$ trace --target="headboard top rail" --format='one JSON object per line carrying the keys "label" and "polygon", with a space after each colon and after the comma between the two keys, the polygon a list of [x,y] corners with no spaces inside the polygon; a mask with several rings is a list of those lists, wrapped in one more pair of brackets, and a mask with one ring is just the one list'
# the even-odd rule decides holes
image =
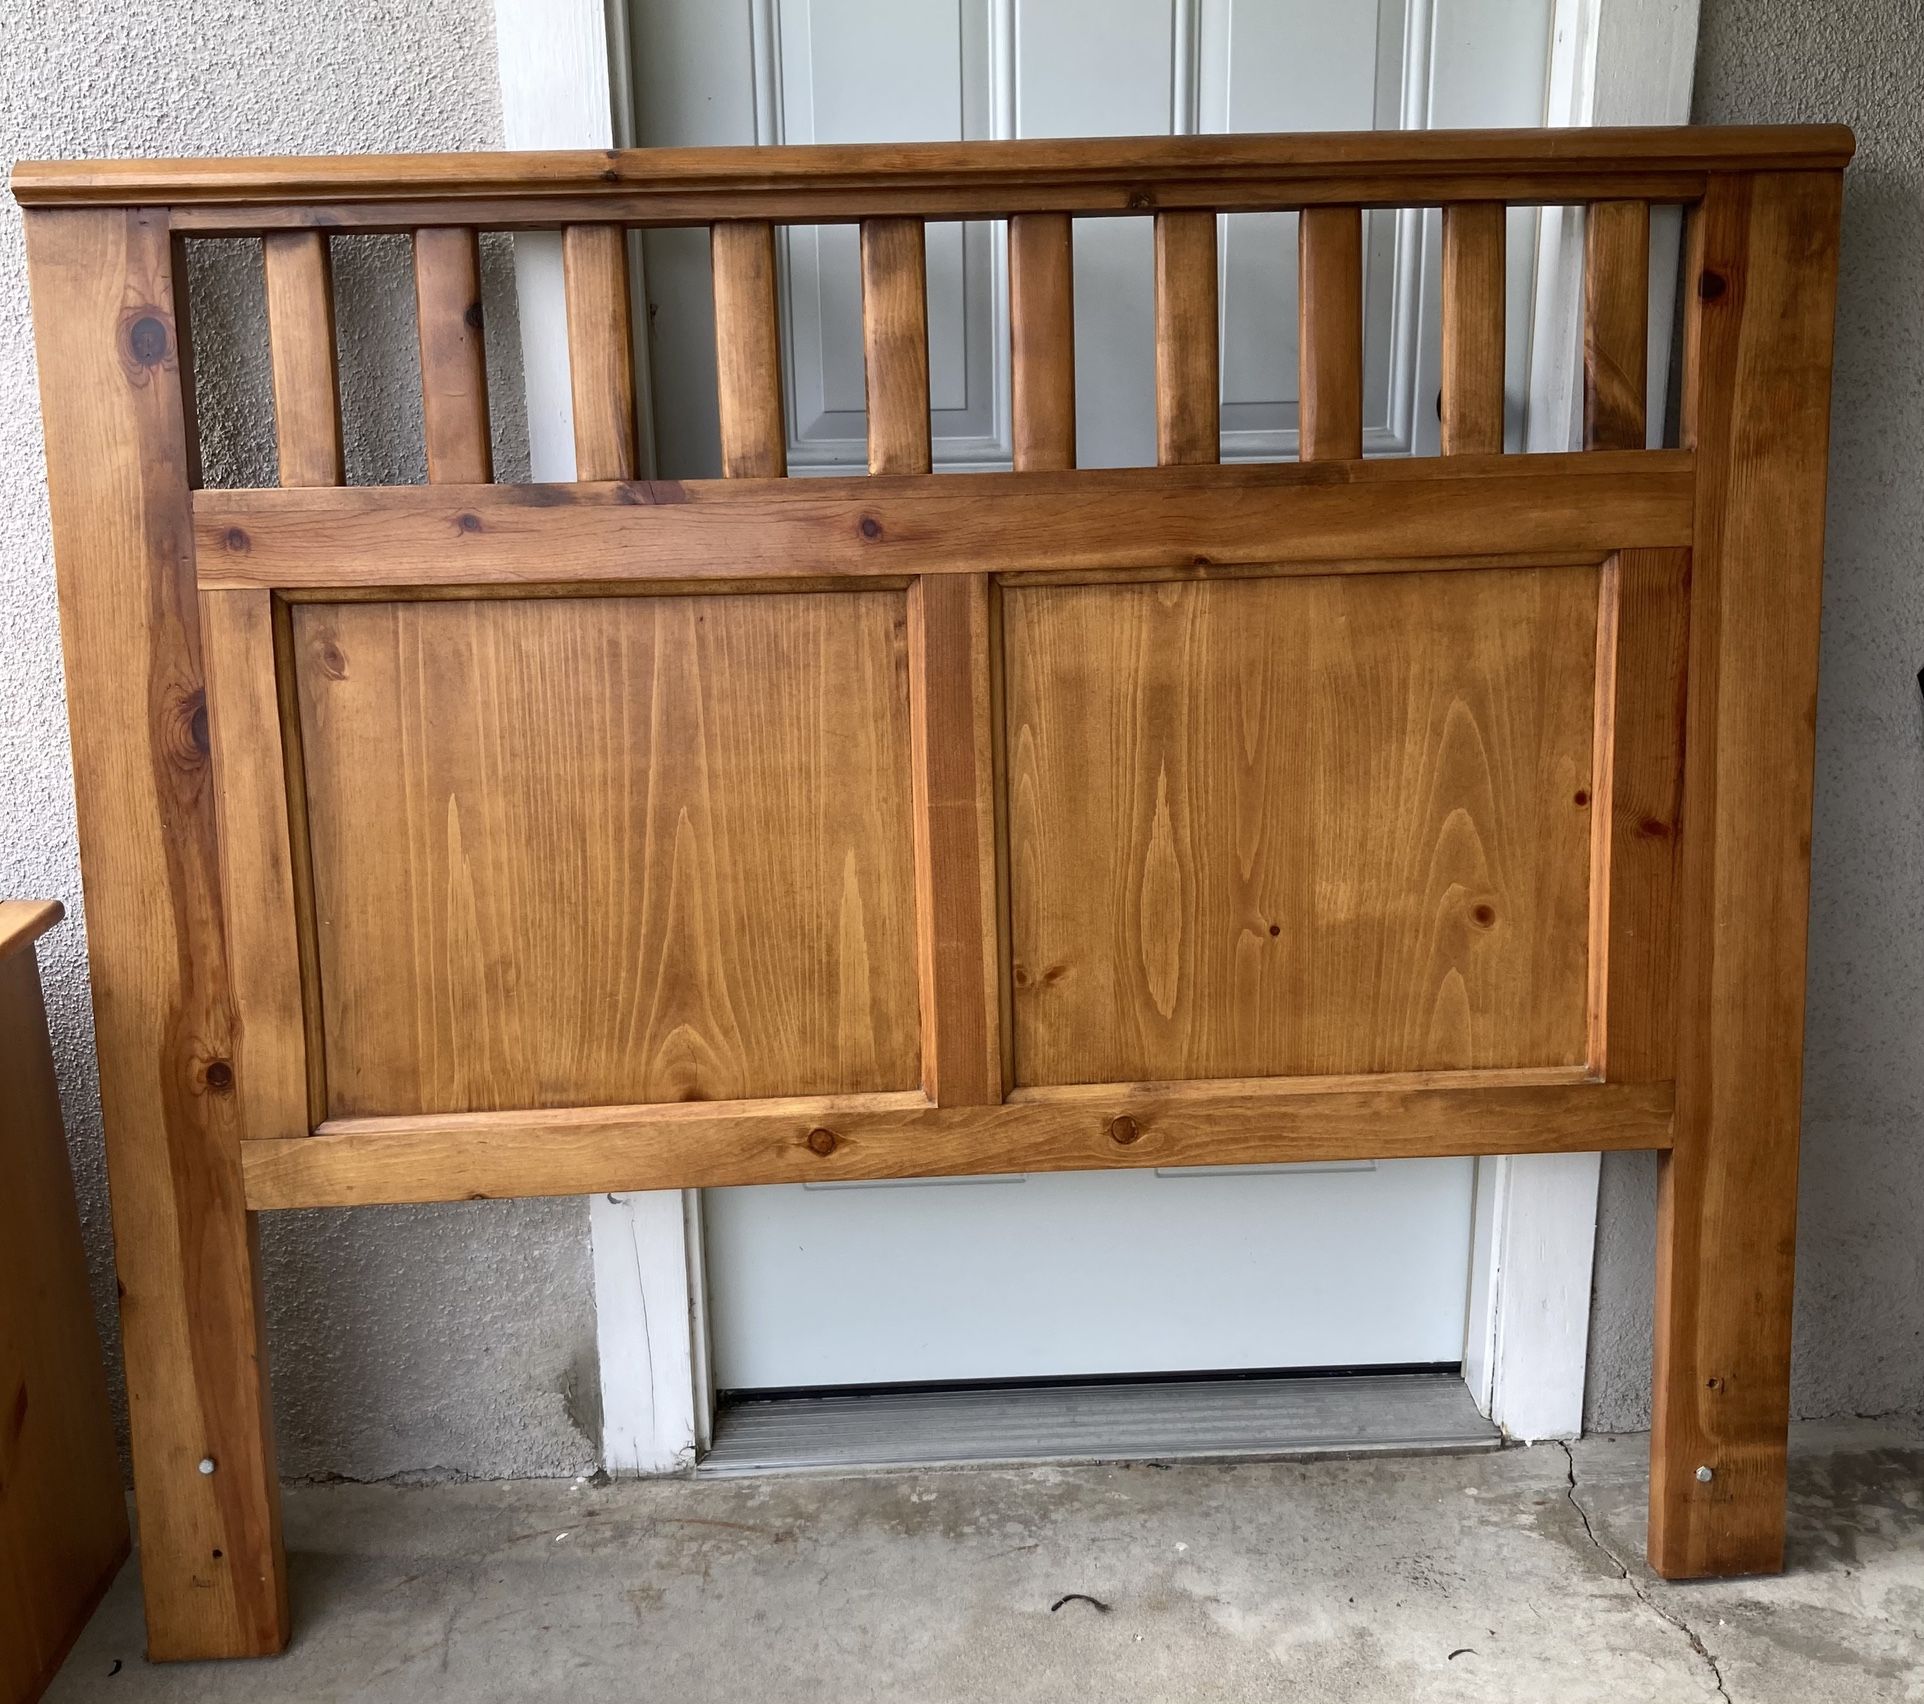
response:
{"label": "headboard top rail", "polygon": [[605,216],[640,223],[704,222],[729,217],[830,221],[908,210],[928,216],[992,216],[1018,212],[1131,213],[1176,207],[1255,208],[1322,204],[1411,205],[1449,201],[1695,200],[1709,175],[1732,172],[1839,169],[1855,149],[1847,126],[1803,126],[1381,132],[629,150],[18,163],[11,191],[24,206],[168,205],[181,228],[246,230],[301,210],[303,223],[380,226],[385,207],[414,216],[422,203],[444,204],[478,223],[537,225],[598,203]]}

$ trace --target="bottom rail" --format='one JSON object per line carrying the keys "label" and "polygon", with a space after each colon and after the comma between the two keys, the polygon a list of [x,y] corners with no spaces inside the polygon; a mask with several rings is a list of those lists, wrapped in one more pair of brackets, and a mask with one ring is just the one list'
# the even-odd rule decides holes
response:
{"label": "bottom rail", "polygon": [[307,1137],[243,1143],[246,1204],[262,1209],[953,1175],[1671,1147],[1674,1095],[1671,1083],[1600,1083],[1577,1068],[1055,1087],[1018,1090],[1001,1105],[937,1107],[919,1093],[334,1119]]}

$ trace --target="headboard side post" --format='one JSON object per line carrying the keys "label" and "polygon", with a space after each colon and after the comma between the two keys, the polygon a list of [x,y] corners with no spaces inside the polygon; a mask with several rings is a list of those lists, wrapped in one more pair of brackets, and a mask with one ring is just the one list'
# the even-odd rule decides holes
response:
{"label": "headboard side post", "polygon": [[1782,1567],[1815,719],[1831,356],[1842,188],[1836,170],[1715,176],[1689,223],[1684,436],[1696,459],[1680,876],[1675,1148],[1663,1156],[1660,1176],[1649,1560],[1667,1578],[1773,1572]]}
{"label": "headboard side post", "polygon": [[225,953],[189,497],[194,460],[184,396],[189,368],[167,211],[108,207],[28,210],[25,216],[71,730],[100,1076],[114,1217],[150,1656],[165,1660],[269,1653],[285,1646],[288,1618],[254,1217],[244,1209],[233,1016]]}

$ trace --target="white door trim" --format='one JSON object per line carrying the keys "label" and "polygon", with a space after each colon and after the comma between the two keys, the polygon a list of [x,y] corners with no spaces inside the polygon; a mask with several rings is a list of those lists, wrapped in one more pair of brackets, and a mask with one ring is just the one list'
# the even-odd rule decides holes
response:
{"label": "white door trim", "polygon": [[[1500,1157],[1479,1162],[1464,1375],[1479,1406],[1511,1436],[1528,1439],[1576,1436],[1581,1428],[1600,1159],[1590,1154]],[[590,1198],[606,1464],[611,1472],[634,1474],[684,1470],[707,1442],[711,1405],[697,1191]],[[494,0],[505,145],[511,148],[616,146],[631,136],[626,0]],[[1557,0],[1548,93],[1550,124],[1650,124],[1688,121],[1700,0]],[[1531,450],[1570,447],[1581,425],[1581,222],[1573,210],[1545,209],[1540,223],[1525,439]],[[556,238],[517,238],[516,260],[534,478],[570,478],[573,468],[563,295]],[[1654,437],[1664,420],[1679,225],[1674,218],[1653,226],[1653,286],[1650,417]],[[637,381],[645,397],[645,348],[638,348]],[[642,429],[652,439],[651,410],[642,407]]]}
{"label": "white door trim", "polygon": [[[1600,1158],[1599,1154],[1499,1156],[1479,1161],[1464,1374],[1477,1405],[1510,1436],[1522,1440],[1576,1437],[1582,1429]],[[1546,118],[1551,125],[1681,124],[1689,121],[1700,0],[1556,0]],[[1550,206],[1540,216],[1524,440],[1529,450],[1567,450],[1580,444],[1582,408],[1581,336],[1583,228],[1580,210]],[[1653,212],[1648,419],[1651,443],[1661,443],[1665,420],[1681,220],[1677,209]]]}
{"label": "white door trim", "polygon": [[[669,1473],[689,1468],[708,1437],[709,1387],[697,1195],[690,1190],[589,1197],[602,1395],[602,1455],[607,1471],[622,1474]],[[607,148],[630,142],[625,0],[495,0],[495,20],[504,145],[510,149]],[[559,237],[539,232],[515,238],[515,262],[527,404],[531,473],[536,481],[571,480],[575,469],[564,290]],[[638,336],[636,365],[643,471],[652,472],[652,420],[643,340]],[[646,325],[639,243],[630,244],[636,328]]]}

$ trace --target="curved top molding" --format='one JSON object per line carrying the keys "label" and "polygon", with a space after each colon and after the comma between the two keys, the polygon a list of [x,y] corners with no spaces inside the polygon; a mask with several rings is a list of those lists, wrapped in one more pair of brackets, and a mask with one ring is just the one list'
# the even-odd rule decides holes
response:
{"label": "curved top molding", "polygon": [[1615,199],[1694,201],[1714,173],[1839,169],[1855,150],[1853,133],[1843,125],[1332,133],[943,143],[181,160],[20,162],[12,173],[12,193],[24,206],[165,206],[176,229],[233,232],[302,225],[350,230],[403,228],[439,217],[509,229],[600,219],[636,224],[696,224],[731,218],[831,222],[890,214],[975,218],[1048,211],[1103,216],[1184,207],[1261,211],[1324,204],[1406,206],[1484,200],[1532,204]]}

